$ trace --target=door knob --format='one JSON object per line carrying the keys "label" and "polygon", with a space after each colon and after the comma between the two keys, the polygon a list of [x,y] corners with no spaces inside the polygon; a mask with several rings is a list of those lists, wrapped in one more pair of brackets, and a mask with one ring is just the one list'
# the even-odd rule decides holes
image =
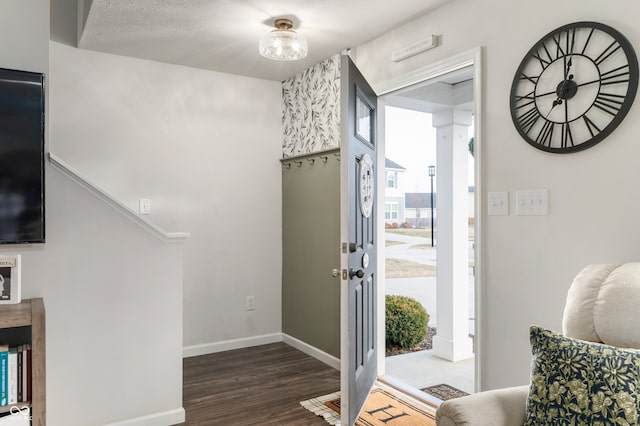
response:
{"label": "door knob", "polygon": [[355,275],[356,276],[359,278],[363,278],[364,276],[365,275],[363,270],[361,269],[356,270],[358,271],[351,270],[349,273],[351,279],[353,279]]}
{"label": "door knob", "polygon": [[340,270],[335,268],[331,270],[331,276],[334,277],[339,277],[340,273]]}

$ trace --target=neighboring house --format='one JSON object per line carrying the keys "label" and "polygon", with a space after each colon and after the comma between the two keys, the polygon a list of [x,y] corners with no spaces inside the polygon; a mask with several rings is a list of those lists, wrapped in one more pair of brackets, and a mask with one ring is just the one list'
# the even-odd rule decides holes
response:
{"label": "neighboring house", "polygon": [[[431,193],[404,193],[404,218],[411,226],[418,227],[426,227],[430,226],[431,212]],[[468,186],[468,214],[470,221],[474,216],[475,190],[475,186]],[[433,193],[433,210],[434,222],[437,218],[437,193]]]}
{"label": "neighboring house", "polygon": [[406,169],[400,165],[385,157],[385,170],[386,174],[385,187],[385,223],[391,224],[395,223],[400,224],[404,222],[404,212],[405,204],[404,200],[403,175]]}
{"label": "neighboring house", "polygon": [[[404,205],[405,215],[405,220],[413,227],[426,227],[430,226],[431,212],[431,193],[405,193],[405,201]],[[436,205],[436,195],[434,192],[433,201],[433,209],[434,221],[437,216]]]}

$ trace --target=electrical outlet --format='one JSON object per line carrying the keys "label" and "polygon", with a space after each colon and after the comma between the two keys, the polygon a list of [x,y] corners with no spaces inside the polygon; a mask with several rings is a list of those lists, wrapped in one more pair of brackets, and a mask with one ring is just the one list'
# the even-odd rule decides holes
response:
{"label": "electrical outlet", "polygon": [[255,310],[255,296],[247,296],[246,299],[246,310],[249,311]]}

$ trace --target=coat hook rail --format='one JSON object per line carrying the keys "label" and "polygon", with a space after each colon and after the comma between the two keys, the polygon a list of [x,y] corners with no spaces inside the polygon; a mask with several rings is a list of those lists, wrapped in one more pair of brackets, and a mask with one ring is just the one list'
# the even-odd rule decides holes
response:
{"label": "coat hook rail", "polygon": [[289,170],[294,162],[298,168],[302,167],[303,160],[307,160],[311,165],[316,165],[316,157],[322,160],[323,164],[327,164],[329,158],[333,155],[337,161],[340,161],[340,148],[331,149],[308,154],[301,155],[288,157],[280,159],[281,164],[287,167]]}

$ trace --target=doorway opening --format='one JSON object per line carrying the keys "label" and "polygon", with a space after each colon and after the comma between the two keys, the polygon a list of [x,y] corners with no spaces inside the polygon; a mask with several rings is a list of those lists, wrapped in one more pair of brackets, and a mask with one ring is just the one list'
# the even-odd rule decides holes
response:
{"label": "doorway opening", "polygon": [[472,61],[465,65],[453,64],[408,85],[385,92],[379,104],[384,108],[383,143],[379,146],[385,155],[377,157],[381,172],[384,160],[384,188],[379,191],[380,215],[383,220],[385,242],[381,257],[384,261],[384,296],[406,296],[419,302],[429,315],[427,335],[414,348],[400,348],[396,345],[386,345],[384,368],[385,380],[409,389],[419,390],[426,389],[426,398],[445,399],[437,391],[441,384],[469,394],[478,389],[477,370],[478,326],[475,321],[479,303],[478,281],[475,274],[479,257],[477,205],[476,195],[479,158],[477,151],[477,97],[474,82],[479,64]]}

